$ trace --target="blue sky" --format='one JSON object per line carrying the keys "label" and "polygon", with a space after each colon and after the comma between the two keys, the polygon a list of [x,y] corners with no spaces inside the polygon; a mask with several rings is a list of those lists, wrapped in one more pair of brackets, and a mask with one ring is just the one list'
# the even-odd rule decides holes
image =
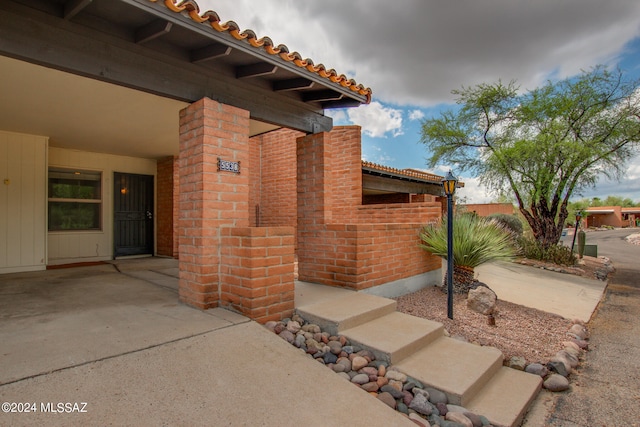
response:
{"label": "blue sky", "polygon": [[[441,111],[455,106],[451,90],[483,83],[516,80],[522,89],[533,89],[546,81],[573,76],[598,64],[621,67],[629,76],[640,79],[640,3],[636,0],[547,0],[525,1],[503,0],[459,0],[452,2],[437,0],[351,0],[348,5],[338,0],[311,1],[289,0],[196,0],[203,10],[215,10],[223,22],[233,20],[243,29],[253,29],[259,37],[268,36],[277,44],[286,44],[289,49],[350,77],[374,90],[372,103],[355,109],[327,111],[336,125],[355,124],[362,126],[363,159],[393,167],[426,169],[427,150],[419,141],[421,119],[440,115]],[[640,202],[640,157],[636,157],[629,165],[621,182],[600,181],[595,188],[575,197],[591,197],[622,196]],[[469,202],[489,202],[494,197],[480,186],[476,177],[462,175],[466,187],[459,194]],[[449,165],[439,165],[430,172],[445,174]]]}

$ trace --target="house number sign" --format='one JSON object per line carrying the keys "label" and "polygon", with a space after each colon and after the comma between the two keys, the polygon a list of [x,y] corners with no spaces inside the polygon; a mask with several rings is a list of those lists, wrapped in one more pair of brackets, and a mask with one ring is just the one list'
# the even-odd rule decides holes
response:
{"label": "house number sign", "polygon": [[235,173],[239,174],[240,172],[240,163],[238,160],[237,162],[224,160],[220,158],[218,158],[218,164],[217,162],[218,171],[222,171]]}

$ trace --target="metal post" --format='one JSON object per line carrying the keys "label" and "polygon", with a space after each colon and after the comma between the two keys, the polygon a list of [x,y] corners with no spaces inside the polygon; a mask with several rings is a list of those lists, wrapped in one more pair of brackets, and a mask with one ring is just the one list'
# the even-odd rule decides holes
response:
{"label": "metal post", "polygon": [[579,225],[582,215],[578,214],[576,214],[576,221],[574,233],[571,248],[571,253],[573,254],[576,237],[578,230]]}
{"label": "metal post", "polygon": [[453,195],[448,193],[447,198],[447,238],[448,242],[447,261],[447,308],[448,318],[453,320],[453,264],[454,266],[453,257]]}

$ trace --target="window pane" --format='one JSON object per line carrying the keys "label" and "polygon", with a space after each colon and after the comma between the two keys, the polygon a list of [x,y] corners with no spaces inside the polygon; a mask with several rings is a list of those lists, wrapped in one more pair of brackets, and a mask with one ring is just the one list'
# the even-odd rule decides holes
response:
{"label": "window pane", "polygon": [[100,212],[101,204],[96,203],[53,202],[49,201],[48,214],[49,230],[53,231],[58,230],[96,230],[100,229]]}
{"label": "window pane", "polygon": [[101,176],[100,172],[87,172],[67,170],[56,170],[54,169],[49,171],[49,198],[94,199],[101,199],[101,193],[100,188],[101,186]]}

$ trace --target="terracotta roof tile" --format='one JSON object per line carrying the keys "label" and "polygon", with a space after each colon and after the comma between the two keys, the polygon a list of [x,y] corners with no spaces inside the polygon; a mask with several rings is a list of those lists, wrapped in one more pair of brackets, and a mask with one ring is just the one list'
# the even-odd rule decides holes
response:
{"label": "terracotta roof tile", "polygon": [[290,52],[287,46],[283,44],[276,46],[269,37],[258,38],[253,30],[247,29],[242,31],[236,23],[232,21],[221,23],[219,15],[215,12],[210,10],[200,13],[200,9],[195,0],[148,0],[152,2],[163,2],[168,9],[177,13],[186,12],[193,21],[200,24],[208,23],[217,32],[227,32],[237,40],[246,40],[252,47],[261,48],[270,55],[277,55],[283,60],[292,63],[301,68],[318,75],[366,97],[368,103],[370,103],[372,92],[370,88],[366,88],[362,85],[342,74],[338,74],[334,69],[327,70],[323,64],[315,65],[310,58],[303,59],[299,52]]}
{"label": "terracotta roof tile", "polygon": [[362,160],[362,167],[365,168],[385,173],[412,178],[419,179],[419,180],[441,184],[443,177],[433,174],[416,170],[417,169],[398,169],[382,165],[377,164]]}

